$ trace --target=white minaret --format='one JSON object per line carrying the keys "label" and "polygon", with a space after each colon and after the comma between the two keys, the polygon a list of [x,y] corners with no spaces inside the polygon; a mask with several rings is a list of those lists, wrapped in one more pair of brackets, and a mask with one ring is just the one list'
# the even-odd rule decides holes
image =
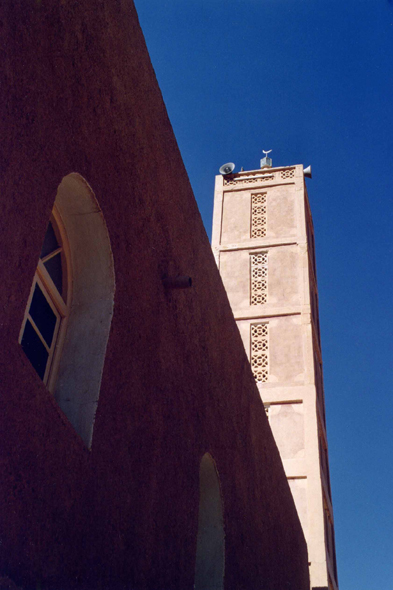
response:
{"label": "white minaret", "polygon": [[311,169],[304,170],[302,165],[274,168],[268,150],[261,161],[260,169],[216,176],[214,204],[212,247],[265,408],[278,447],[308,545],[311,587],[317,590],[338,590],[334,537],[334,527],[329,475],[319,324],[313,226],[304,177],[311,176]]}

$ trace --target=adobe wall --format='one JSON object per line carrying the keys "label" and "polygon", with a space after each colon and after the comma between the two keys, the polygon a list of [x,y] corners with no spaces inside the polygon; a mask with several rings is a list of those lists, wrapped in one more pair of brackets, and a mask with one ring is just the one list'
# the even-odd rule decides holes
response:
{"label": "adobe wall", "polygon": [[[198,514],[198,476],[201,457],[208,450],[217,464],[223,497],[226,544],[225,589],[308,590],[307,557],[305,543],[285,476],[189,183],[149,58],[133,4],[125,0],[67,0],[18,0],[1,6],[1,49],[0,236],[2,253],[0,303],[3,312],[0,350],[1,390],[0,532],[0,571],[24,588],[104,590],[122,588],[161,590],[193,588]],[[91,451],[86,448],[32,368],[17,340],[48,220],[61,178],[76,171],[89,182],[104,214],[112,246],[116,283],[114,314],[109,339]],[[161,278],[178,274],[191,275],[194,287],[183,291],[165,291]]]}

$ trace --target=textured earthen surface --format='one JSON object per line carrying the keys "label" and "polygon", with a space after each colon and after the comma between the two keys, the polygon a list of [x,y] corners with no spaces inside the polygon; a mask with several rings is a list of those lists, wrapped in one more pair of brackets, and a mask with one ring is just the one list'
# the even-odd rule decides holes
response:
{"label": "textured earthen surface", "polygon": [[[225,589],[307,590],[308,586],[307,555],[303,536],[283,469],[214,260],[151,66],[134,7],[130,1],[18,0],[1,5],[0,78],[1,279],[0,306],[2,311],[1,348],[0,570],[22,588],[103,590],[120,588],[161,590],[193,588],[198,518],[198,476],[200,459],[208,450],[216,462],[223,497],[225,536]],[[17,340],[48,219],[62,178],[73,171],[83,176],[92,188],[105,217],[113,253],[116,283],[115,303],[91,448],[89,452],[32,368]],[[163,276],[191,275],[192,289],[164,290]]]}

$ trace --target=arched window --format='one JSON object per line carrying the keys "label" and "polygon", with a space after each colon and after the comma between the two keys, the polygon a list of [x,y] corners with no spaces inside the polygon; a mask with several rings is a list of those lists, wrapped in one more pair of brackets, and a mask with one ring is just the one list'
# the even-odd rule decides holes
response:
{"label": "arched window", "polygon": [[68,304],[70,293],[68,245],[65,232],[56,208],[54,208],[45,236],[36,272],[34,278],[20,334],[20,343],[27,357],[40,377],[50,390],[54,382],[58,357],[60,353],[62,336],[64,335],[66,320],[69,311]]}
{"label": "arched window", "polygon": [[225,542],[222,503],[218,475],[215,463],[210,454],[206,453],[202,458],[200,465],[199,480],[199,505],[198,528],[195,579],[194,590],[222,590],[224,586]]}
{"label": "arched window", "polygon": [[91,187],[78,173],[71,173],[63,179],[58,188],[50,223],[48,227],[28,303],[20,335],[20,344],[37,372],[54,396],[59,405],[87,446],[91,445],[94,421],[99,396],[105,356],[113,310],[115,285],[113,260],[108,232],[103,215]]}

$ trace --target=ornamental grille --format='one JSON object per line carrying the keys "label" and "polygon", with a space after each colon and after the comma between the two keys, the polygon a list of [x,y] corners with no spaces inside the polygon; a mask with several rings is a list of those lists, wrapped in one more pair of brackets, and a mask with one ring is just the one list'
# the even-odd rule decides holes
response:
{"label": "ornamental grille", "polygon": [[327,503],[325,497],[323,500],[324,508],[324,517],[325,539],[325,543],[327,547],[328,553],[333,563],[333,568],[336,581],[337,579],[336,554],[335,548],[335,544],[334,531],[332,517],[328,508]]}
{"label": "ornamental grille", "polygon": [[317,397],[318,398],[323,420],[325,423],[325,410],[324,395],[323,380],[322,365],[319,359],[315,349],[314,350],[314,374],[315,382]]}
{"label": "ornamental grille", "polygon": [[325,477],[327,483],[329,498],[331,498],[331,488],[330,483],[329,466],[327,448],[322,438],[321,427],[318,420],[319,440],[319,452],[321,463],[322,471]]}
{"label": "ornamental grille", "polygon": [[318,303],[318,299],[316,291],[314,286],[311,283],[310,288],[310,296],[311,312],[312,318],[317,336],[317,338],[320,345],[320,325],[319,320]]}
{"label": "ornamental grille", "polygon": [[312,228],[311,214],[308,210],[307,213],[306,225],[307,241],[309,254],[312,264],[312,268],[314,273],[314,277],[316,277],[316,272],[315,249],[315,245],[314,234]]}
{"label": "ornamental grille", "polygon": [[251,366],[253,374],[257,383],[266,382],[268,379],[268,328],[267,324],[256,324],[251,326]]}
{"label": "ornamental grille", "polygon": [[254,177],[241,176],[237,177],[233,177],[229,179],[224,179],[224,186],[231,185],[235,185],[241,183],[247,184],[254,183],[259,183],[268,182],[274,180],[274,174],[265,175]]}
{"label": "ornamental grille", "polygon": [[281,173],[281,178],[284,179],[289,178],[293,178],[295,173],[295,170],[293,169],[289,170],[282,170]]}
{"label": "ornamental grille", "polygon": [[267,299],[267,253],[250,254],[251,274],[251,290],[250,305],[258,305],[266,303]]}
{"label": "ornamental grille", "polygon": [[251,200],[251,238],[266,237],[266,194],[253,194]]}

